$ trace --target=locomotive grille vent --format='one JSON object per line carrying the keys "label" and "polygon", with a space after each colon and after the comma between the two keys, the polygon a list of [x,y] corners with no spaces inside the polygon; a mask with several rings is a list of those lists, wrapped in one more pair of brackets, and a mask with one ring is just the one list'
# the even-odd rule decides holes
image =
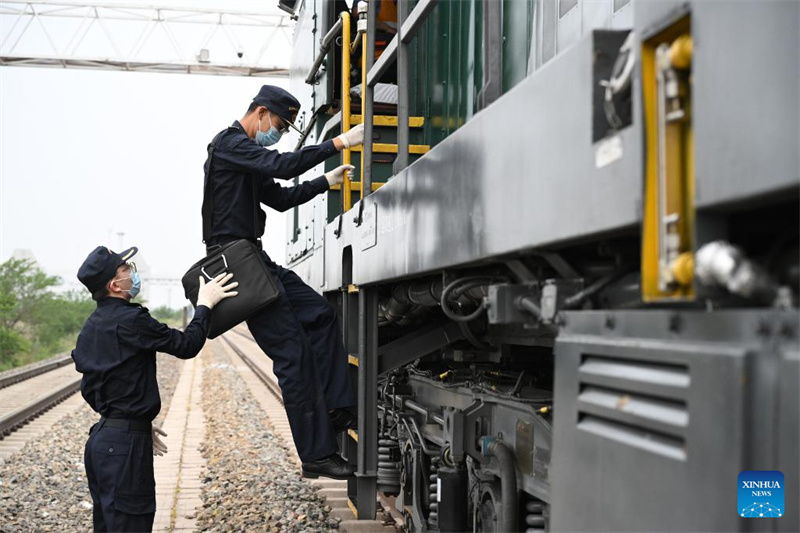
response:
{"label": "locomotive grille vent", "polygon": [[687,458],[686,435],[689,422],[689,414],[686,397],[691,382],[688,365],[653,362],[597,355],[584,354],[579,369],[579,390],[577,410],[577,426],[579,430],[683,462]]}

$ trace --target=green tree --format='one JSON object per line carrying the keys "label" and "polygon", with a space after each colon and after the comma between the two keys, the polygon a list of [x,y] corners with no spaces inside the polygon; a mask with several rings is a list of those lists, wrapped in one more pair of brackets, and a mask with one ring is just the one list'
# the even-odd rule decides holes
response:
{"label": "green tree", "polygon": [[183,314],[182,309],[173,309],[167,306],[159,306],[151,311],[151,315],[158,320],[172,325],[176,325],[182,322]]}
{"label": "green tree", "polygon": [[74,347],[74,339],[86,320],[95,308],[96,304],[85,291],[78,292],[73,291],[60,295],[52,295],[48,298],[43,299],[37,309],[33,327],[35,334],[32,345],[33,352],[41,353],[56,353],[68,349],[71,343]]}
{"label": "green tree", "polygon": [[0,327],[0,371],[16,365],[16,355],[29,350],[30,344],[19,332]]}
{"label": "green tree", "polygon": [[0,265],[0,370],[44,358],[74,347],[75,339],[84,322],[95,308],[95,304],[84,291],[55,294],[52,289],[60,282],[59,277],[49,276],[32,261],[12,259]]}
{"label": "green tree", "polygon": [[59,277],[49,276],[38,267],[33,260],[11,258],[0,265],[0,366],[5,367],[13,363],[16,355],[28,349],[31,344],[24,337],[24,333],[33,326],[37,316],[45,302],[53,297],[51,288],[59,283]]}

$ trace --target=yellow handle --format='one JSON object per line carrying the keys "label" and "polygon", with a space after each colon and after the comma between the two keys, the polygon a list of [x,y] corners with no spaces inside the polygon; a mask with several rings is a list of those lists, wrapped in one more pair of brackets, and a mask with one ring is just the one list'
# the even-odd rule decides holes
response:
{"label": "yellow handle", "polygon": [[[343,11],[339,14],[342,21],[342,70],[341,74],[342,84],[342,134],[350,130],[351,105],[350,88],[350,46],[351,20],[349,12]],[[349,211],[352,205],[352,197],[350,184],[351,180],[345,172],[343,182],[343,212]],[[347,165],[351,164],[351,149],[346,147],[343,151],[343,164]]]}

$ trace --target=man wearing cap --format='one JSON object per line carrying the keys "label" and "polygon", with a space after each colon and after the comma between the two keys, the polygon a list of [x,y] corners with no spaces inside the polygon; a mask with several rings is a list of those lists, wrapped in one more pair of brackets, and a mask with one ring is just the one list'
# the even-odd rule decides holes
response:
{"label": "man wearing cap", "polygon": [[101,245],[90,253],[78,271],[78,279],[87,287],[98,306],[84,325],[72,354],[77,370],[82,373],[81,392],[84,399],[102,418],[91,428],[84,454],[84,462],[93,504],[93,523],[95,531],[151,531],[155,514],[155,486],[152,455],[163,455],[167,448],[157,435],[166,435],[151,423],[161,408],[156,372],[156,352],[168,353],[183,359],[195,357],[204,345],[209,323],[210,309],[224,298],[235,296],[237,283],[226,284],[233,274],[221,275],[206,284],[201,280],[195,317],[183,332],[168,327],[152,318],[146,308],[130,302],[141,289],[141,282],[134,263],[129,261],[138,250],[134,247],[117,254]]}
{"label": "man wearing cap", "polygon": [[[337,454],[336,433],[355,426],[355,417],[352,411],[355,401],[348,374],[347,361],[336,311],[324,298],[306,284],[293,272],[278,265],[264,253],[264,259],[278,281],[283,296],[246,322],[260,348],[273,360],[298,455],[303,463],[303,474],[308,477],[324,476],[343,480],[353,475],[354,468]],[[274,144],[292,127],[298,112],[301,105],[289,92],[277,87],[264,85],[254,99],[243,118],[218,134],[209,146],[209,156],[204,166],[207,183],[204,205],[204,240],[209,251],[238,239],[247,239],[259,243],[264,231],[266,215],[259,207],[262,203],[282,212],[304,203],[343,181],[343,174],[354,167],[342,165],[324,175],[295,186],[283,187],[274,181],[293,179],[343,150],[363,143],[363,124],[333,139],[292,152],[281,153],[268,147]]]}

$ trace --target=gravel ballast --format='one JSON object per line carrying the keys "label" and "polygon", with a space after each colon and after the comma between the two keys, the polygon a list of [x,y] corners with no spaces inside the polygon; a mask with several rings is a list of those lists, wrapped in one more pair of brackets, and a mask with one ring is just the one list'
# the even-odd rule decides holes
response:
{"label": "gravel ballast", "polygon": [[[92,504],[87,483],[83,461],[83,452],[89,429],[99,418],[85,403],[78,410],[59,421],[44,435],[32,441],[0,467],[0,531],[46,531],[58,532],[73,531],[90,531],[92,527]],[[155,422],[159,424],[166,414],[184,362],[173,357],[159,354],[157,364],[159,385],[162,401],[162,410]]]}
{"label": "gravel ballast", "polygon": [[289,453],[268,425],[266,415],[243,381],[228,355],[219,344],[207,351],[203,384],[203,408],[206,420],[206,438],[202,449],[207,461],[207,470],[201,495],[204,505],[196,515],[198,529],[204,531],[242,531],[303,532],[331,531],[338,529],[338,519],[328,516],[330,509],[318,495],[313,487],[302,479],[297,465],[290,460]]}

